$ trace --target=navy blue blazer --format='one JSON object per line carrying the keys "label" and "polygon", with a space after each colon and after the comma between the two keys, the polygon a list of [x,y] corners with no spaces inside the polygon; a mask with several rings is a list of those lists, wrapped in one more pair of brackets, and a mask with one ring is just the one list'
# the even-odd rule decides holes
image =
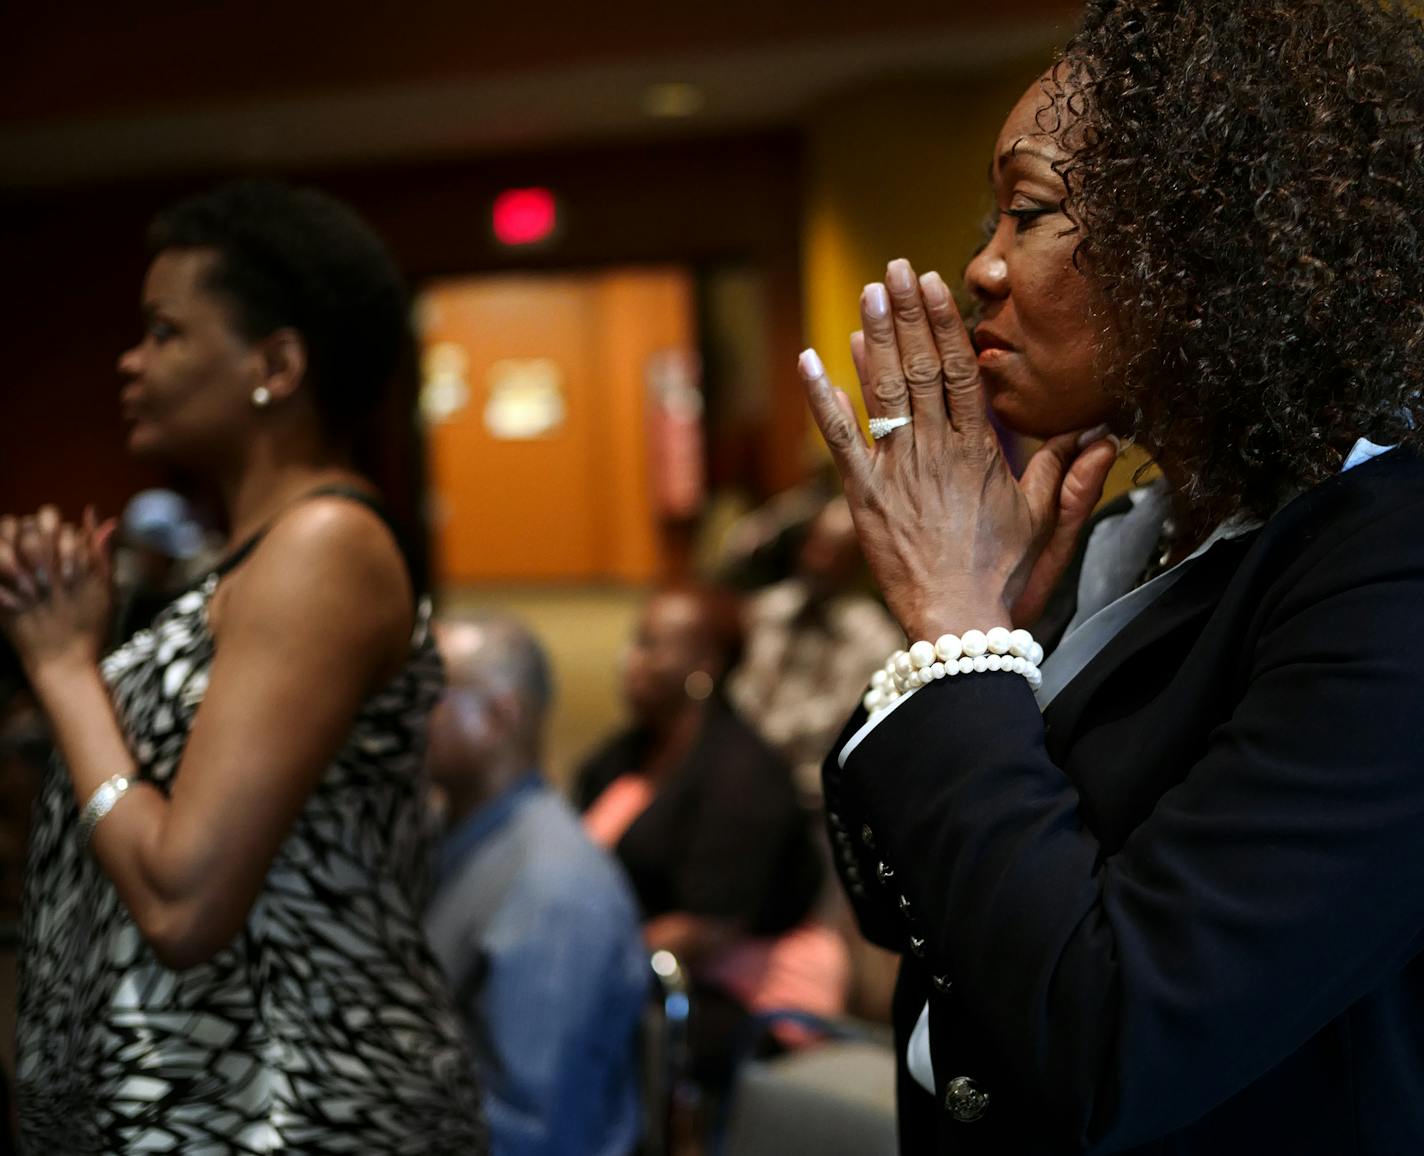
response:
{"label": "navy blue blazer", "polygon": [[[838,767],[835,755],[865,716],[853,717],[825,768],[825,796],[837,867],[867,937],[905,955],[895,1001],[903,1151],[1030,1156],[1124,1152],[1168,1156],[1404,1156],[1424,1149],[1424,460],[1399,449],[1310,489],[1250,536],[1218,543],[1122,632],[1041,713],[1024,679],[994,672],[933,682],[896,709]],[[905,1044],[928,999],[935,1095],[931,1096],[904,1071]]]}

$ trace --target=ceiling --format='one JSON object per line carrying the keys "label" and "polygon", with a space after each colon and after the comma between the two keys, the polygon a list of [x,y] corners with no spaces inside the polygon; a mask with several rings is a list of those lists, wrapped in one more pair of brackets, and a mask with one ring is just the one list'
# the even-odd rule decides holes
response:
{"label": "ceiling", "polygon": [[[544,149],[611,139],[651,139],[796,126],[827,98],[876,83],[925,75],[971,75],[1042,52],[1063,38],[1079,5],[1067,0],[1024,0],[992,15],[970,0],[909,1],[877,8],[803,0],[728,0],[705,8],[630,0],[600,4],[377,4],[152,0],[146,4],[15,5],[6,14],[8,51],[0,66],[0,185],[15,188],[81,184],[199,171],[335,166],[384,160]],[[654,118],[644,108],[651,85],[694,84],[702,106],[693,116]]]}

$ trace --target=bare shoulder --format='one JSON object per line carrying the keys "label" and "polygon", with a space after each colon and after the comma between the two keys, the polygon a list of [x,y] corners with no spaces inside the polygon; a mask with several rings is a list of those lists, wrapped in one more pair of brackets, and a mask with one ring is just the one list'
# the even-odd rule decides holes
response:
{"label": "bare shoulder", "polygon": [[414,599],[406,563],[390,529],[374,511],[359,503],[335,497],[314,498],[287,512],[275,523],[248,560],[224,582],[211,616],[215,634],[220,636],[236,628],[258,627],[263,635],[275,630],[303,635],[338,633],[352,643],[391,654],[403,651],[411,627]]}
{"label": "bare shoulder", "polygon": [[254,564],[266,553],[268,564],[288,566],[298,564],[316,571],[347,571],[355,566],[362,581],[381,581],[391,593],[410,592],[409,579],[402,554],[388,525],[370,508],[357,502],[337,497],[319,497],[308,500],[288,512],[274,524],[262,546],[254,553]]}

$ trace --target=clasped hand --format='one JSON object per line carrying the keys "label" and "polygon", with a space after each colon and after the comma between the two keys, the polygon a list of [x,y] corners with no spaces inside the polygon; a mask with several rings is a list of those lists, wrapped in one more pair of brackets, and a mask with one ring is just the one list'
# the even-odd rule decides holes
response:
{"label": "clasped hand", "polygon": [[108,630],[112,603],[109,543],[116,525],[113,519],[99,525],[91,508],[87,509],[79,526],[64,522],[56,508],[48,505],[31,517],[0,516],[0,629],[14,646],[32,678],[46,663],[61,662],[96,663]]}
{"label": "clasped hand", "polygon": [[868,414],[873,418],[911,417],[911,422],[867,445],[848,397],[828,381],[814,350],[802,355],[801,368],[811,409],[840,474],[866,559],[890,609],[910,639],[933,639],[943,632],[1003,625],[1032,625],[1072,556],[1076,541],[1100,494],[1118,448],[1105,429],[1065,432],[1048,440],[1032,457],[1020,478],[1013,476],[988,417],[976,353],[947,286],[936,272],[917,279],[907,261],[890,264],[885,284],[868,285],[861,299],[863,331],[852,337],[852,351]]}

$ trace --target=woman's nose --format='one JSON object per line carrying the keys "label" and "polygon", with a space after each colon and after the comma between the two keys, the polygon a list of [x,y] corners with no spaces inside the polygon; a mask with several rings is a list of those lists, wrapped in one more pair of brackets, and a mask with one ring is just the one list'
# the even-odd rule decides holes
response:
{"label": "woman's nose", "polygon": [[1008,288],[1008,263],[998,254],[996,246],[991,242],[979,251],[967,265],[965,275],[966,287],[973,296],[981,300],[997,299],[1006,295]]}

